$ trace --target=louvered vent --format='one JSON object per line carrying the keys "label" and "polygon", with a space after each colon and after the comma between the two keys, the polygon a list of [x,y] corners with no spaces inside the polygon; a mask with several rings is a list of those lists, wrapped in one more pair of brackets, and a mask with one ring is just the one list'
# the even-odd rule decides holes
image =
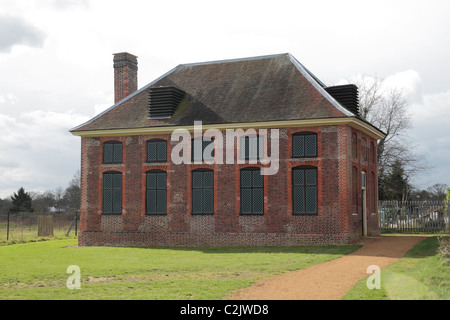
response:
{"label": "louvered vent", "polygon": [[348,110],[356,115],[360,115],[359,111],[359,107],[358,90],[357,86],[352,84],[347,85],[343,85],[324,88],[327,92]]}
{"label": "louvered vent", "polygon": [[152,119],[159,119],[170,118],[174,113],[179,104],[183,98],[186,92],[172,86],[167,87],[157,87],[149,89],[149,117]]}

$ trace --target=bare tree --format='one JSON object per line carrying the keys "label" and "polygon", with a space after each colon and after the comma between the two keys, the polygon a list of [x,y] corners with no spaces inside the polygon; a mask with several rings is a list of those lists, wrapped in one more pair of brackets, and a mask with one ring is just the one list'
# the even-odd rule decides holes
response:
{"label": "bare tree", "polygon": [[410,140],[408,134],[408,130],[412,128],[411,119],[412,115],[409,111],[409,99],[405,91],[400,88],[387,87],[384,79],[376,76],[363,75],[354,78],[351,82],[357,85],[359,90],[360,115],[386,134],[385,138],[380,140],[378,144],[378,164],[380,172],[389,172],[396,161],[400,162],[409,177],[419,171],[427,168],[425,162],[424,156],[413,151],[417,147]]}

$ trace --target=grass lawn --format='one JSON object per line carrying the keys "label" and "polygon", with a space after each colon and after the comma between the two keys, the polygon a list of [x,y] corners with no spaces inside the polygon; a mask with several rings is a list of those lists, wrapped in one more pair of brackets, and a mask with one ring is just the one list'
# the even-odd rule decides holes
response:
{"label": "grass lawn", "polygon": [[381,270],[381,289],[375,289],[369,290],[366,285],[367,279],[362,280],[357,283],[354,288],[350,290],[344,298],[346,300],[450,300],[450,260],[442,257],[438,252],[439,244],[438,237],[430,237],[420,242],[413,248],[402,258],[397,262]]}
{"label": "grass lawn", "polygon": [[[172,300],[191,299],[196,300],[225,298],[234,290],[249,286],[257,280],[286,272],[300,269],[345,255],[359,248],[360,246],[247,247],[183,248],[135,248],[101,247],[76,247],[77,239],[65,239],[0,246],[0,300],[25,299],[66,299],[97,299],[131,299]],[[66,286],[67,279],[71,274],[65,273],[70,265],[78,265],[81,271],[81,289],[70,290]]]}

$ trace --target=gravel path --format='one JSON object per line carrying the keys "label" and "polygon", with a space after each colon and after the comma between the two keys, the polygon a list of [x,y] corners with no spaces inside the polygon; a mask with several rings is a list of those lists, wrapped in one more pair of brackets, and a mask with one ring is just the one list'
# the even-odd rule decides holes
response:
{"label": "gravel path", "polygon": [[335,300],[340,299],[360,280],[369,276],[367,269],[370,265],[375,265],[381,268],[395,262],[416,244],[426,237],[420,236],[389,236],[364,238],[360,243],[363,247],[352,253],[337,259],[312,266],[308,268],[288,273],[258,282],[251,287],[236,291],[229,299],[242,300]]}

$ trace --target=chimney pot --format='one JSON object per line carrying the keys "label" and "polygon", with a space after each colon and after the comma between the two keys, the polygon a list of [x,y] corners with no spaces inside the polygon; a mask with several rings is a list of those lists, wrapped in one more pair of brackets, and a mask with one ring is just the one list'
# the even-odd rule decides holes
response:
{"label": "chimney pot", "polygon": [[126,52],[114,54],[114,77],[115,99],[115,103],[117,103],[131,94],[137,91],[138,86],[137,75],[138,67],[137,56],[130,54]]}

